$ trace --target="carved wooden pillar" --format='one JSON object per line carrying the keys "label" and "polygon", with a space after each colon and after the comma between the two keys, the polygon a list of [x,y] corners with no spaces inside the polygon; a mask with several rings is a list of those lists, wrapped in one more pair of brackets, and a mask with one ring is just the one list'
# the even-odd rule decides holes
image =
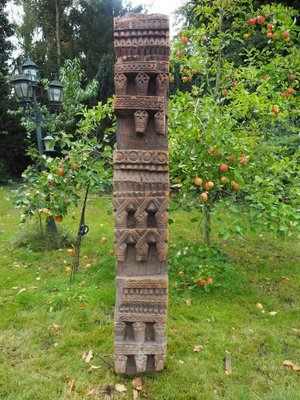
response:
{"label": "carved wooden pillar", "polygon": [[117,60],[115,66],[115,112],[117,116],[117,149],[114,154],[114,187],[115,233],[117,268],[116,286],[117,292],[115,311],[115,369],[117,373],[130,374],[163,370],[166,353],[166,329],[168,294],[167,258],[168,246],[168,232],[167,228],[169,197],[167,118],[167,105],[169,62],[169,18],[162,14],[145,15],[129,14],[114,20],[115,49]]}

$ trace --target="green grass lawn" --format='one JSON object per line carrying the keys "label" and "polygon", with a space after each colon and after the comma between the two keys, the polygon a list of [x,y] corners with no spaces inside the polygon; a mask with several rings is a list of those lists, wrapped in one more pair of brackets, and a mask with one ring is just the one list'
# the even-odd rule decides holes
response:
{"label": "green grass lawn", "polygon": [[[196,225],[189,222],[191,215],[181,210],[170,211],[174,223],[170,227],[170,284],[168,334],[168,351],[166,369],[157,375],[144,377],[143,388],[138,399],[177,400],[215,399],[238,400],[300,400],[300,373],[282,364],[285,359],[300,365],[300,313],[299,309],[300,247],[296,239],[279,240],[266,232],[251,233],[242,239],[219,241],[219,247],[208,253],[199,241],[195,242]],[[24,234],[24,229],[18,225],[19,211],[13,208],[13,195],[10,188],[3,186],[0,190],[0,306],[0,400],[109,399],[133,399],[132,380],[113,374],[113,327],[115,260],[109,250],[113,248],[113,218],[107,211],[111,203],[110,197],[94,197],[88,202],[86,219],[91,231],[82,239],[81,266],[74,282],[70,284],[68,269],[72,258],[64,249],[40,252],[14,246],[15,239]],[[188,288],[187,283],[195,272],[198,263],[212,266],[216,286],[208,293],[201,287]],[[63,228],[76,233],[80,210],[72,210],[61,224]],[[231,353],[232,372],[229,376],[225,374],[224,360],[226,351]],[[124,384],[128,392],[120,393],[113,390],[116,383]],[[93,351],[93,359],[86,363],[83,354]],[[201,351],[193,352],[196,345],[202,345]],[[84,269],[87,263],[92,263],[92,268]],[[257,308],[256,303],[262,303],[263,309]],[[102,243],[101,237],[106,237],[108,242]],[[214,220],[214,233],[218,229]]]}

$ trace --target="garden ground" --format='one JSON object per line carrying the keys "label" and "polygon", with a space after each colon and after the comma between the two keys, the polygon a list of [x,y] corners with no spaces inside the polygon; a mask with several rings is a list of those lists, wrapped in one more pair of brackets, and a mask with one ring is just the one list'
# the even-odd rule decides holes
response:
{"label": "garden ground", "polygon": [[[142,391],[138,393],[138,399],[181,400],[295,400],[300,399],[299,372],[283,364],[286,359],[300,365],[300,317],[299,313],[300,249],[296,239],[279,240],[266,232],[249,233],[243,239],[213,240],[220,245],[209,252],[195,238],[196,225],[189,222],[193,213],[187,213],[182,210],[170,210],[174,222],[170,227],[170,284],[168,334],[168,352],[165,371],[156,375],[144,377]],[[81,266],[73,283],[70,283],[69,270],[72,258],[64,249],[41,252],[34,251],[34,243],[29,247],[16,247],[16,239],[25,234],[18,225],[19,211],[13,208],[13,194],[11,188],[3,186],[0,190],[0,282],[1,286],[0,351],[0,400],[108,399],[133,399],[132,378],[126,379],[113,373],[113,313],[115,296],[114,279],[113,231],[113,216],[107,212],[111,207],[111,198],[94,196],[88,201],[86,221],[90,228],[89,234],[82,239]],[[202,286],[191,285],[197,264],[208,266],[214,275],[216,285],[207,293]],[[77,232],[79,210],[72,210],[61,225],[70,232]],[[226,374],[224,360],[226,351],[230,353],[232,373]],[[127,391],[122,393],[115,390],[116,383],[125,385]],[[218,223],[213,220],[213,233],[218,231]],[[100,241],[103,236],[107,241]]]}

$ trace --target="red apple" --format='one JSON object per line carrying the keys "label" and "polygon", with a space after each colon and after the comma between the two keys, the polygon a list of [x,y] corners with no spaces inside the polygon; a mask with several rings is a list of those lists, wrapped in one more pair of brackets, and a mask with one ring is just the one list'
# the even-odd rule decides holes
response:
{"label": "red apple", "polygon": [[205,281],[201,280],[197,280],[197,285],[202,286],[203,286],[207,283]]}
{"label": "red apple", "polygon": [[212,277],[208,277],[206,281],[207,284],[212,284],[213,282],[213,278]]}
{"label": "red apple", "polygon": [[58,174],[59,176],[63,176],[64,174],[64,169],[62,168],[58,168]]}
{"label": "red apple", "polygon": [[266,35],[267,37],[268,38],[273,38],[273,32],[269,31],[269,33],[268,31]]}
{"label": "red apple", "polygon": [[224,90],[222,93],[222,94],[225,98],[229,93],[228,90]]}
{"label": "red apple", "polygon": [[235,87],[239,84],[235,81],[234,81],[231,83],[232,87]]}
{"label": "red apple", "polygon": [[215,152],[215,156],[219,157],[221,154],[219,150],[216,150]]}
{"label": "red apple", "polygon": [[226,176],[222,176],[220,179],[223,184],[227,183],[228,180]]}
{"label": "red apple", "polygon": [[262,16],[258,16],[257,19],[257,23],[259,24],[263,24],[265,22],[265,18]]}
{"label": "red apple", "polygon": [[239,188],[239,184],[237,182],[233,181],[232,180],[231,185],[234,190],[238,190]]}
{"label": "red apple", "polygon": [[220,166],[220,170],[224,172],[228,171],[228,167],[229,168],[227,164],[221,164]]}
{"label": "red apple", "polygon": [[58,222],[62,222],[63,218],[62,216],[57,216],[59,217],[55,217],[55,221]]}
{"label": "red apple", "polygon": [[188,37],[182,37],[182,42],[185,44],[187,44],[189,41]]}
{"label": "red apple", "polygon": [[209,182],[205,182],[204,185],[205,190],[209,190],[213,189],[214,185],[215,184],[211,181],[207,181]]}
{"label": "red apple", "polygon": [[270,23],[267,24],[267,29],[270,30],[273,28],[273,25]]}
{"label": "red apple", "polygon": [[257,18],[252,18],[248,20],[247,23],[249,26],[253,26],[257,21]]}
{"label": "red apple", "polygon": [[183,52],[182,51],[178,51],[177,54],[178,57],[182,57],[183,56]]}
{"label": "red apple", "polygon": [[206,202],[208,199],[208,194],[205,192],[203,192],[200,194],[200,198],[201,200]]}
{"label": "red apple", "polygon": [[194,183],[196,186],[200,186],[202,184],[203,180],[199,177],[195,177],[194,179]]}
{"label": "red apple", "polygon": [[294,94],[295,93],[295,89],[291,87],[287,88],[287,93],[290,94]]}
{"label": "red apple", "polygon": [[288,40],[289,40],[290,36],[290,33],[288,31],[284,31],[286,32],[283,32],[281,36],[282,36],[283,39]]}

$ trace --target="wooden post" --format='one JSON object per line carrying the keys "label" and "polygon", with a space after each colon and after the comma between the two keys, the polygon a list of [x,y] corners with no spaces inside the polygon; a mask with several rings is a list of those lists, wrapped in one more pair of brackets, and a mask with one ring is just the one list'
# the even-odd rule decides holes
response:
{"label": "wooden post", "polygon": [[115,70],[115,111],[117,118],[117,149],[114,154],[114,189],[115,233],[117,268],[116,284],[117,292],[115,311],[115,372],[129,374],[159,371],[163,369],[166,353],[166,329],[168,294],[167,258],[168,250],[168,232],[167,228],[169,200],[168,145],[167,130],[168,108],[167,101],[169,78],[169,17],[159,14],[147,15],[129,14],[114,20],[114,34],[116,59]]}

